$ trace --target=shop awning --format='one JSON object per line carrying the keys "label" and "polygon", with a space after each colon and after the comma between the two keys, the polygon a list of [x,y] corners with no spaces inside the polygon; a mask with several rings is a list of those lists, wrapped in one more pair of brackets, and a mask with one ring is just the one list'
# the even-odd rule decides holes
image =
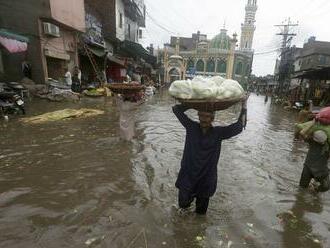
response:
{"label": "shop awning", "polygon": [[92,53],[98,57],[104,57],[106,54],[105,49],[93,47],[92,46],[88,46],[88,48]]}
{"label": "shop awning", "polygon": [[1,29],[0,27],[0,36],[3,37],[10,39],[12,39],[22,42],[29,43],[29,38],[26,37],[21,35],[16,34],[5,29]]}
{"label": "shop awning", "polygon": [[140,57],[146,61],[151,64],[154,64],[156,61],[157,60],[155,56],[151,55],[141,44],[137,43],[127,40],[126,40],[122,42],[121,47],[122,50],[130,55],[130,56],[135,57]]}
{"label": "shop awning", "polygon": [[25,52],[27,49],[28,44],[29,40],[27,37],[20,35],[16,34],[5,29],[0,29],[0,44],[2,45],[11,53]]}
{"label": "shop awning", "polygon": [[317,68],[308,70],[301,71],[296,73],[295,78],[317,80],[330,80],[330,67],[319,67],[321,68]]}
{"label": "shop awning", "polygon": [[125,67],[126,65],[125,61],[115,57],[116,56],[113,56],[109,54],[108,53],[107,59],[108,57],[109,61],[113,62],[122,66]]}

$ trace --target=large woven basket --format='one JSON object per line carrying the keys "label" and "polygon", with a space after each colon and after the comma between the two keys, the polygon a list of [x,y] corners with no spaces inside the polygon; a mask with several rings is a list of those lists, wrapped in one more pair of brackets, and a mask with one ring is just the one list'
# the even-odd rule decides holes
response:
{"label": "large woven basket", "polygon": [[111,91],[116,94],[134,94],[139,92],[143,90],[144,90],[144,86],[140,85],[129,84],[121,83],[111,83],[113,84],[109,84],[108,86]]}
{"label": "large woven basket", "polygon": [[210,100],[190,99],[185,99],[175,98],[183,105],[196,110],[198,111],[211,112],[225,110],[238,103],[244,100],[244,97],[240,98],[224,100]]}

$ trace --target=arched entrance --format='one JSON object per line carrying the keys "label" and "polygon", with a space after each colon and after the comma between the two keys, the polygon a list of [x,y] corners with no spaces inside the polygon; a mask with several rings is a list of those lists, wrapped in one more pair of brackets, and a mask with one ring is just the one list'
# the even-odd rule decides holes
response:
{"label": "arched entrance", "polygon": [[181,78],[181,73],[179,69],[174,67],[175,68],[171,68],[169,71],[169,75],[170,83],[174,82],[172,81],[180,80]]}
{"label": "arched entrance", "polygon": [[238,62],[236,65],[236,67],[235,74],[238,75],[242,75],[243,66],[242,62]]}
{"label": "arched entrance", "polygon": [[193,60],[191,59],[189,59],[187,63],[187,71],[190,71],[195,69],[195,65]]}
{"label": "arched entrance", "polygon": [[227,67],[226,61],[222,60],[220,60],[219,62],[218,60],[217,68],[217,72],[220,73],[226,73]]}
{"label": "arched entrance", "polygon": [[214,60],[210,59],[207,63],[207,72],[214,73],[215,71],[215,64]]}
{"label": "arched entrance", "polygon": [[204,72],[204,61],[202,60],[198,60],[196,66],[196,70],[199,72]]}

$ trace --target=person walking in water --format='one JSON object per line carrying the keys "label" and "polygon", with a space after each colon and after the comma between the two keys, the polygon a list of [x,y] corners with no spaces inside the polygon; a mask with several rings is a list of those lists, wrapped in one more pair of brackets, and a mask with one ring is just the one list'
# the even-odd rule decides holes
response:
{"label": "person walking in water", "polygon": [[180,122],[186,129],[186,137],[184,151],[181,163],[181,168],[176,182],[176,186],[179,190],[178,202],[180,210],[184,211],[188,209],[196,197],[196,206],[195,213],[202,215],[206,215],[209,203],[209,199],[215,194],[217,186],[217,167],[220,156],[222,141],[233,137],[241,133],[246,124],[246,99],[242,105],[242,109],[239,118],[237,122],[227,127],[214,126],[212,125],[215,116],[215,112],[198,112],[199,119],[199,123],[188,118],[184,112],[190,108],[180,105],[175,105],[172,110]]}
{"label": "person walking in water", "polygon": [[318,192],[327,192],[330,188],[330,183],[328,163],[329,155],[330,154],[327,134],[324,131],[320,130],[314,132],[311,136],[307,138],[309,143],[309,148],[302,173],[300,181],[300,187],[304,188],[308,188],[313,177],[319,184],[315,189]]}

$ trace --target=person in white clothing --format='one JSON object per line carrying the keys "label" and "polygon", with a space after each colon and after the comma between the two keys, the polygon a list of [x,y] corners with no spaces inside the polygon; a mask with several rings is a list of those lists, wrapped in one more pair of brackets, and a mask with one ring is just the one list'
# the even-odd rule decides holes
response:
{"label": "person in white clothing", "polygon": [[67,67],[67,69],[65,75],[65,81],[68,86],[71,86],[72,84],[72,77],[71,73]]}
{"label": "person in white clothing", "polygon": [[135,134],[135,115],[134,113],[136,109],[137,111],[138,106],[142,104],[143,103],[143,99],[142,99],[138,101],[134,101],[133,96],[132,97],[124,96],[118,96],[117,99],[117,105],[120,112],[120,120],[119,124],[120,128],[120,135],[123,140],[130,141],[134,138]]}

